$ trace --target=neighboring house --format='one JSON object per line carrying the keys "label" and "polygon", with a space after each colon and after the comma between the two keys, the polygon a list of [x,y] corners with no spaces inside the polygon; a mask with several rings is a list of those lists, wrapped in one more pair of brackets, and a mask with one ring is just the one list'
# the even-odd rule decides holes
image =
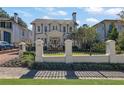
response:
{"label": "neighboring house", "polygon": [[109,20],[104,20],[94,25],[93,27],[95,27],[98,34],[99,38],[101,41],[105,41],[107,38],[108,32],[111,28],[112,22],[114,24],[118,32],[124,31],[124,21],[120,20],[111,20],[107,19]]}
{"label": "neighboring house", "polygon": [[66,40],[68,35],[74,31],[75,31],[75,28],[76,30],[78,23],[77,25],[76,18],[76,12],[73,12],[72,17],[73,17],[72,20],[65,20],[49,19],[35,19],[34,22],[33,20],[31,24],[32,24],[33,37],[32,40],[34,44],[37,39],[42,39],[44,42],[44,46],[47,47],[48,50],[56,49],[55,50],[60,48],[61,49],[62,49],[64,45],[64,41]]}
{"label": "neighboring house", "polygon": [[31,36],[30,38],[31,31],[26,27],[20,24],[18,18],[19,18],[17,13],[14,13],[14,17],[10,18],[8,18],[0,17],[0,40],[10,42],[8,43],[12,43],[16,45],[20,42],[22,41],[27,42],[31,42]]}

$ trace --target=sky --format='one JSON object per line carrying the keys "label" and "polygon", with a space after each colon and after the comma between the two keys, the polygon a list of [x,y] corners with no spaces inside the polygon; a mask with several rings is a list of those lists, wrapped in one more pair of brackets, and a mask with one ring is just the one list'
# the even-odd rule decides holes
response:
{"label": "sky", "polygon": [[79,25],[80,26],[84,25],[82,24],[87,24],[91,26],[96,24],[97,23],[105,19],[119,19],[119,17],[117,15],[119,12],[123,10],[123,8],[119,7],[108,7],[110,8],[104,7],[4,7],[3,9],[9,14],[10,14],[11,17],[15,12],[18,13],[19,17],[20,17],[28,24],[28,28],[31,29],[31,25],[30,23],[37,18],[50,19],[63,19],[65,20],[72,19],[72,14],[74,11],[77,12],[77,22]]}

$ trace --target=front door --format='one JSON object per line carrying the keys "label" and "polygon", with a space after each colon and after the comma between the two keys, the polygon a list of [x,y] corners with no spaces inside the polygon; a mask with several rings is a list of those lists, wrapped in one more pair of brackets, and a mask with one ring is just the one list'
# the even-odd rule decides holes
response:
{"label": "front door", "polygon": [[56,37],[50,39],[50,46],[51,50],[58,50],[58,49],[60,45],[60,38],[54,38]]}
{"label": "front door", "polygon": [[7,43],[11,43],[11,33],[9,32],[4,31],[3,35],[4,33],[4,41],[9,42]]}

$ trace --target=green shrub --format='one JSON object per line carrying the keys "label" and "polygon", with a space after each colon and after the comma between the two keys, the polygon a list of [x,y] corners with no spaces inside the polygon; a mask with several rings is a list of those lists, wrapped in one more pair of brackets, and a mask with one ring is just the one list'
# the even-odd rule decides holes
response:
{"label": "green shrub", "polygon": [[100,42],[98,43],[94,43],[92,47],[92,51],[94,52],[101,53],[105,53],[105,43],[104,42]]}
{"label": "green shrub", "polygon": [[34,56],[35,56],[33,52],[24,52],[23,57],[21,59],[22,65],[25,67],[31,67],[34,61]]}

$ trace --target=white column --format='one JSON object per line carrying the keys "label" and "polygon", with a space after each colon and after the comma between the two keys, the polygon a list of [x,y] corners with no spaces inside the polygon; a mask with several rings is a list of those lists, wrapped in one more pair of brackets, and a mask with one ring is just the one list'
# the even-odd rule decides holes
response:
{"label": "white column", "polygon": [[19,56],[21,57],[22,56],[25,51],[26,53],[26,43],[25,42],[21,42],[20,44],[19,42]]}
{"label": "white column", "polygon": [[107,41],[106,42],[106,54],[109,55],[115,55],[116,54],[115,47],[115,41],[113,40],[109,40]]}
{"label": "white column", "polygon": [[113,40],[109,40],[107,41],[106,42],[106,55],[110,56],[109,57],[108,63],[109,62],[115,62],[116,60],[116,54],[115,45],[115,41]]}
{"label": "white column", "polygon": [[66,40],[65,43],[65,62],[69,63],[67,62],[73,62],[72,51],[72,40]]}
{"label": "white column", "polygon": [[24,52],[26,52],[26,43],[25,42],[21,42],[20,44],[19,42],[20,50],[22,50]]}
{"label": "white column", "polygon": [[43,41],[41,39],[37,39],[39,40],[36,40],[36,45],[35,48],[36,46],[36,51],[35,62],[43,62]]}

